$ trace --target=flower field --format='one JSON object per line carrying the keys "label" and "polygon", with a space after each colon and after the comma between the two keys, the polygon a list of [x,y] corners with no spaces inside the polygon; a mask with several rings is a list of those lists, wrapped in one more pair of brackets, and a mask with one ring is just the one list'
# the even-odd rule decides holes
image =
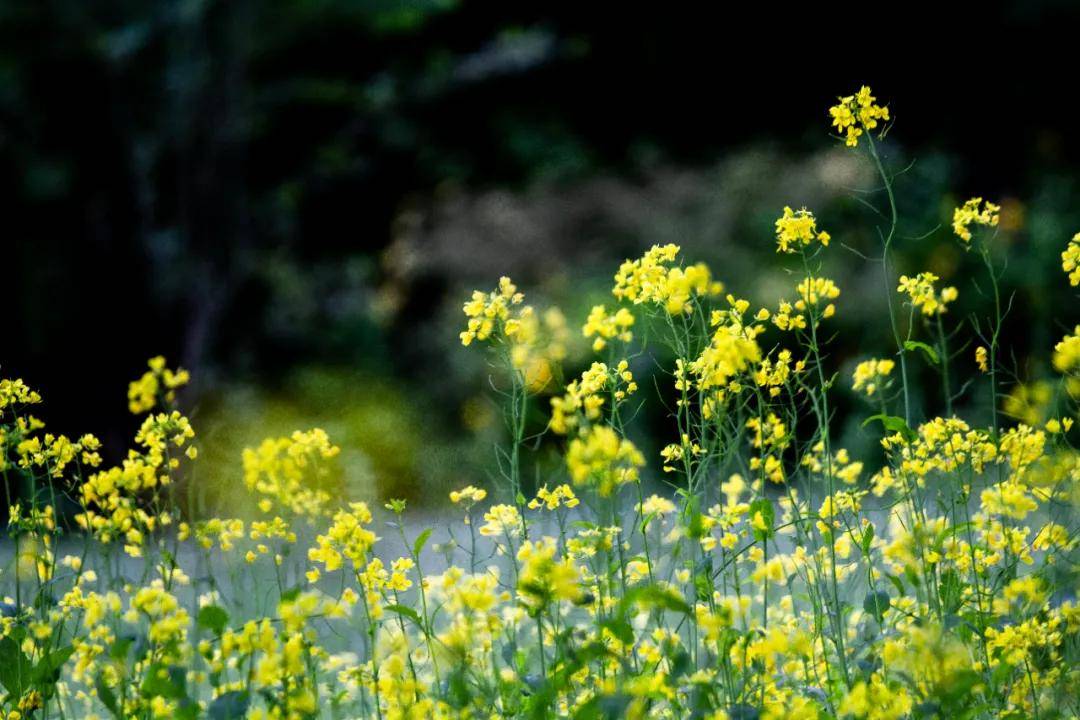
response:
{"label": "flower field", "polygon": [[[299,430],[246,449],[235,470],[248,502],[228,516],[205,517],[191,511],[200,436],[176,398],[191,377],[158,356],[128,388],[128,407],[142,422],[126,456],[109,458],[95,435],[55,435],[46,422],[48,407],[29,379],[0,379],[0,465],[10,514],[0,549],[0,718],[288,718],[695,718],[710,719],[1080,718],[1080,452],[1073,446],[1080,434],[1080,303],[1059,309],[1059,343],[1044,350],[1054,380],[1041,386],[1046,417],[1028,418],[1001,330],[1013,301],[999,286],[1003,264],[997,203],[974,197],[954,210],[950,240],[980,264],[983,308],[970,318],[949,311],[961,293],[930,272],[897,275],[892,254],[900,243],[926,242],[900,236],[893,187],[903,176],[878,150],[892,124],[889,110],[865,87],[828,108],[836,140],[875,166],[880,186],[864,201],[877,211],[879,244],[864,260],[886,297],[894,353],[864,358],[842,375],[830,352],[832,317],[844,312],[844,283],[822,273],[826,254],[849,252],[842,228],[827,228],[808,208],[778,207],[772,244],[791,277],[789,291],[764,308],[740,297],[752,279],[722,278],[672,244],[658,244],[616,268],[610,299],[579,319],[530,304],[509,277],[466,299],[460,350],[490,364],[490,392],[504,412],[506,439],[494,451],[491,471],[449,494],[440,521],[418,520],[403,499],[370,504],[345,496],[335,470],[341,450],[322,428]],[[857,458],[841,445],[834,424],[839,387],[857,394],[877,452]],[[662,407],[668,420],[666,446],[654,455],[635,442],[635,418],[645,405]],[[943,415],[924,418],[913,398],[915,377],[938,377]],[[1080,233],[1061,239],[1060,283],[1080,289]],[[586,337],[596,360],[578,377],[563,376],[570,332]],[[977,387],[991,398],[987,423],[952,412]],[[528,459],[542,444],[560,454],[556,472],[540,474]]]}

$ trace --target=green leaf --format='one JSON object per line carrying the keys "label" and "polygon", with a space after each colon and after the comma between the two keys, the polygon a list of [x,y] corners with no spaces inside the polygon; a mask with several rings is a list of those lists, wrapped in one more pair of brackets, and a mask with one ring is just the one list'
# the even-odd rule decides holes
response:
{"label": "green leaf", "polygon": [[595,695],[578,709],[573,716],[574,720],[617,720],[627,716],[627,709],[634,698],[625,694],[620,693],[612,695]]}
{"label": "green leaf", "polygon": [[642,533],[646,532],[648,526],[658,513],[655,511],[644,516],[641,523],[641,531]]}
{"label": "green leaf", "polygon": [[974,529],[976,526],[974,522],[968,521],[949,526],[941,535],[940,541],[943,541],[950,537],[964,533],[971,529]]}
{"label": "green leaf", "polygon": [[108,653],[110,658],[121,663],[126,663],[128,654],[132,645],[136,642],[136,637],[132,635],[126,635],[117,638],[110,647]]}
{"label": "green leaf", "polygon": [[670,590],[653,585],[648,585],[631,592],[626,599],[649,608],[659,608],[688,615],[693,612],[689,605],[680,597]]}
{"label": "green leaf", "polygon": [[222,634],[229,620],[229,614],[222,607],[215,605],[208,605],[201,608],[197,617],[197,623],[199,627],[210,631],[216,635]]}
{"label": "green leaf", "polygon": [[705,533],[703,517],[700,511],[700,501],[696,495],[690,497],[686,505],[684,513],[685,526],[687,535],[693,539],[700,539]]}
{"label": "green leaf", "polygon": [[53,651],[42,658],[34,668],[33,673],[33,682],[43,685],[54,685],[59,678],[61,669],[74,652],[74,647],[69,645]]}
{"label": "green leaf", "polygon": [[939,364],[940,361],[936,350],[927,344],[923,342],[908,340],[904,342],[904,348],[909,351],[913,351],[917,349],[922,351],[930,362],[935,365]]}
{"label": "green leaf", "polygon": [[635,640],[633,629],[629,622],[622,618],[612,618],[602,623],[602,627],[608,630],[621,642],[627,645],[632,645]]}
{"label": "green leaf", "polygon": [[32,663],[22,651],[19,645],[11,636],[0,639],[0,683],[14,698],[21,698],[25,690],[31,683],[33,667]]}
{"label": "green leaf", "polygon": [[967,587],[955,570],[949,569],[942,573],[939,583],[939,597],[944,610],[948,613],[957,613],[963,604],[963,597],[964,591]]}
{"label": "green leaf", "polygon": [[869,554],[875,535],[875,528],[872,522],[866,524],[861,541],[861,546],[863,550],[864,554]]}
{"label": "green leaf", "polygon": [[891,605],[891,599],[888,593],[882,590],[868,593],[864,599],[863,606],[864,611],[876,618],[880,623],[884,615]]}
{"label": "green leaf", "polygon": [[179,700],[176,710],[172,713],[172,720],[197,720],[200,716],[201,707],[196,702],[192,701],[189,697],[185,696]]}
{"label": "green leaf", "polygon": [[212,720],[242,720],[246,715],[250,702],[250,694],[245,691],[231,691],[222,694],[211,703],[207,709],[208,717]]}
{"label": "green leaf", "polygon": [[904,419],[899,417],[882,414],[876,414],[865,419],[861,426],[865,427],[875,421],[880,421],[887,433],[900,433],[906,441],[910,442],[915,439],[916,433],[909,427]]}
{"label": "green leaf", "polygon": [[403,605],[395,604],[393,605],[387,605],[384,609],[410,619],[418,625],[422,627],[421,617],[413,608]]}
{"label": "green leaf", "polygon": [[416,539],[413,545],[413,553],[415,557],[419,558],[421,552],[426,544],[433,531],[429,528],[423,531]]}
{"label": "green leaf", "polygon": [[115,718],[121,718],[120,708],[114,691],[105,684],[102,674],[98,673],[95,682],[95,687],[98,697]]}
{"label": "green leaf", "polygon": [[144,698],[163,697],[169,699],[177,699],[186,696],[186,675],[183,668],[166,666],[159,663],[154,663],[147,669],[146,674],[140,687],[140,691]]}

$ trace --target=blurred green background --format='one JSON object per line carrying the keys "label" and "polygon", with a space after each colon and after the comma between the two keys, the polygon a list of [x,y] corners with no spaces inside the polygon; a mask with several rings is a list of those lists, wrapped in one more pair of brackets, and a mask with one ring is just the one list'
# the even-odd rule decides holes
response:
{"label": "blurred green background", "polygon": [[[510,274],[535,304],[557,303],[576,329],[594,302],[610,301],[610,278],[619,262],[658,242],[678,242],[689,260],[706,260],[734,292],[773,306],[793,282],[773,253],[772,222],[785,204],[812,207],[837,241],[827,265],[842,289],[831,361],[846,374],[859,359],[885,353],[889,339],[879,274],[840,243],[868,253],[876,247],[875,216],[854,197],[875,186],[871,166],[828,136],[827,106],[868,82],[897,120],[883,151],[896,171],[902,215],[899,272],[931,269],[961,291],[949,320],[958,325],[984,304],[976,262],[953,243],[948,225],[953,205],[977,194],[1003,203],[1002,260],[1008,263],[1004,283],[1017,297],[1005,331],[1011,367],[1026,381],[1043,376],[1048,349],[1079,314],[1057,266],[1059,249],[1080,227],[1080,147],[1065,70],[1076,65],[1071,37],[1080,13],[1068,0],[910,6],[877,16],[852,7],[840,16],[820,9],[649,7],[572,3],[468,3],[455,0],[0,2],[0,182],[4,211],[0,374],[23,377],[46,395],[45,417],[56,432],[98,432],[115,459],[137,425],[126,412],[125,385],[159,352],[190,369],[195,379],[182,398],[205,444],[198,473],[212,490],[239,479],[239,449],[269,435],[320,424],[344,447],[345,477],[357,495],[433,499],[452,486],[484,483],[501,430],[499,411],[484,394],[489,367],[456,342],[464,295]],[[850,447],[869,449],[873,439],[857,430],[865,411],[843,390],[837,417]],[[645,415],[634,433],[652,451],[670,439],[663,417]],[[933,370],[923,368],[923,413],[942,407]],[[566,371],[574,374],[590,362],[587,345],[576,337]],[[985,417],[986,401],[973,388],[961,406]],[[969,351],[956,361],[962,374],[972,371]]]}

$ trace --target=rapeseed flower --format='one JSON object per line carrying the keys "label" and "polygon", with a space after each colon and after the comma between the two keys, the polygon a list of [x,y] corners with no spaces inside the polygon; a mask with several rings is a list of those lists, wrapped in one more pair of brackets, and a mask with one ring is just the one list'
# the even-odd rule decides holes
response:
{"label": "rapeseed flower", "polygon": [[575,485],[594,487],[600,496],[606,497],[624,484],[635,482],[639,479],[639,469],[645,465],[645,458],[632,442],[619,436],[612,427],[597,424],[571,441],[566,456],[567,469]]}
{"label": "rapeseed flower", "polygon": [[873,397],[876,392],[888,382],[888,378],[895,366],[895,362],[887,359],[871,359],[859,363],[853,373],[853,389],[857,392],[861,392],[868,397]]}
{"label": "rapeseed flower", "polygon": [[972,239],[972,233],[970,228],[973,224],[988,227],[997,227],[999,223],[1000,206],[977,197],[965,202],[963,206],[956,208],[953,215],[953,232],[965,243],[969,243]]}
{"label": "rapeseed flower", "polygon": [[955,287],[945,287],[939,292],[935,287],[935,283],[940,279],[935,274],[928,272],[923,272],[913,277],[902,275],[899,280],[898,292],[907,294],[913,307],[919,310],[926,316],[935,316],[947,312],[947,305],[957,299],[959,293]]}
{"label": "rapeseed flower", "polygon": [[837,104],[829,108],[829,113],[832,119],[832,126],[843,135],[847,147],[856,147],[863,132],[876,129],[880,122],[887,122],[890,118],[888,107],[878,106],[869,86],[863,86],[855,95],[840,97]]}
{"label": "rapeseed flower", "polygon": [[816,219],[812,213],[804,207],[796,211],[789,207],[785,206],[781,217],[775,221],[775,227],[778,253],[794,253],[804,247],[809,246],[816,241],[827,247],[831,239],[829,233],[817,229]]}
{"label": "rapeseed flower", "polygon": [[1071,286],[1076,286],[1080,285],[1080,233],[1076,233],[1072,238],[1066,248],[1061,254],[1062,264],[1062,268],[1068,275]]}

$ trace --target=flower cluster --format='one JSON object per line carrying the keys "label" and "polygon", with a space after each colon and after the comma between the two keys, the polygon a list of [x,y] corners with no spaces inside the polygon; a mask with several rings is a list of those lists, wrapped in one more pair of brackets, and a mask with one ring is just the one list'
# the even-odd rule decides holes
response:
{"label": "flower cluster", "polygon": [[1052,360],[1055,369],[1064,374],[1080,373],[1080,324],[1074,330],[1073,334],[1066,335],[1062,340],[1055,345]]}
{"label": "flower cluster", "polygon": [[898,292],[907,294],[912,306],[917,309],[925,316],[933,316],[943,314],[947,311],[948,304],[956,300],[959,294],[955,287],[945,287],[939,291],[935,288],[935,284],[940,278],[931,272],[923,272],[913,277],[902,275],[899,280]]}
{"label": "flower cluster", "polygon": [[723,284],[713,280],[710,269],[703,262],[685,268],[673,266],[680,249],[678,245],[668,244],[663,246],[655,245],[639,259],[624,261],[615,276],[614,296],[620,300],[627,300],[636,305],[649,304],[659,306],[673,316],[691,312],[693,299],[702,296],[714,296],[723,292]]}
{"label": "flower cluster", "polygon": [[364,565],[369,552],[377,539],[374,533],[366,527],[372,522],[372,514],[364,502],[351,503],[350,508],[337,511],[334,515],[327,533],[316,538],[316,546],[309,550],[308,557],[311,561],[321,563],[327,572],[331,572],[341,568],[344,560],[348,560],[355,568]]}
{"label": "flower cluster", "polygon": [[42,399],[39,393],[31,389],[20,379],[0,379],[0,412],[7,408],[40,403]]}
{"label": "flower cluster", "polygon": [[536,509],[543,507],[549,510],[555,510],[561,507],[573,508],[579,505],[579,501],[569,484],[563,484],[549,490],[546,484],[538,489],[536,497],[528,502],[529,509]]}
{"label": "flower cluster", "polygon": [[462,345],[469,346],[475,341],[494,343],[506,352],[506,359],[526,390],[534,393],[543,390],[551,381],[555,373],[552,365],[565,358],[569,332],[565,317],[558,308],[551,307],[539,315],[531,305],[524,305],[524,296],[509,278],[504,276],[496,289],[488,293],[474,291],[470,300],[462,306],[467,319],[466,329],[459,334]]}
{"label": "flower cluster", "polygon": [[148,361],[149,370],[138,379],[129,384],[128,395],[129,410],[134,414],[140,414],[151,411],[160,405],[171,405],[175,400],[176,390],[189,382],[190,378],[188,371],[182,368],[172,370],[167,367],[166,359],[162,356],[156,356]]}
{"label": "flower cluster", "polygon": [[797,311],[804,312],[809,308],[818,309],[823,304],[824,308],[820,310],[820,317],[826,319],[832,317],[835,313],[835,305],[829,301],[836,299],[840,294],[840,290],[832,280],[821,277],[807,277],[797,285],[796,290],[799,296],[794,306]]}
{"label": "flower cluster", "polygon": [[977,225],[989,227],[997,227],[999,223],[1000,206],[977,197],[965,202],[963,206],[955,208],[953,215],[953,231],[964,243],[969,243],[972,239],[971,225]]}
{"label": "flower cluster", "polygon": [[244,484],[259,496],[258,507],[265,514],[284,508],[298,515],[314,518],[326,513],[331,497],[329,486],[336,468],[331,462],[340,454],[340,448],[332,444],[324,430],[317,428],[308,431],[296,431],[287,437],[267,438],[258,447],[245,449],[242,456]]}
{"label": "flower cluster", "polygon": [[1076,233],[1073,237],[1065,249],[1061,254],[1062,264],[1062,268],[1068,275],[1071,286],[1076,286],[1080,285],[1080,233]]}
{"label": "flower cluster", "polygon": [[895,362],[887,359],[871,359],[859,363],[853,373],[853,389],[864,394],[868,397],[872,397],[887,384],[889,377],[895,366]]}
{"label": "flower cluster", "polygon": [[625,484],[635,482],[639,479],[639,468],[645,465],[645,458],[632,442],[622,437],[608,425],[596,425],[572,440],[569,445],[566,458],[568,472],[575,485],[595,488],[598,494],[603,497],[611,495],[616,489]]}
{"label": "flower cluster", "polygon": [[468,346],[474,341],[486,342],[510,320],[512,308],[521,304],[525,296],[519,292],[508,276],[500,278],[498,289],[486,294],[480,291],[474,291],[470,300],[464,304],[463,310],[468,320],[466,329],[459,334],[463,345]]}
{"label": "flower cluster", "polygon": [[863,132],[876,129],[880,122],[887,122],[890,118],[888,107],[878,106],[869,86],[863,86],[855,95],[840,97],[837,104],[829,108],[829,113],[832,119],[832,125],[843,136],[848,147],[856,147]]}
{"label": "flower cluster", "polygon": [[794,253],[815,242],[819,242],[823,246],[828,246],[831,239],[829,233],[817,229],[816,219],[812,213],[804,207],[796,211],[789,207],[785,206],[781,217],[775,221],[775,227],[778,253]]}
{"label": "flower cluster", "polygon": [[975,352],[975,361],[980,372],[985,373],[989,372],[989,353],[986,347],[981,345],[976,347]]}
{"label": "flower cluster", "polygon": [[613,382],[609,369],[605,363],[595,362],[581,376],[580,380],[571,381],[566,387],[565,392],[561,397],[553,397],[550,402],[552,411],[549,427],[557,434],[565,435],[572,429],[580,427],[584,424],[599,419],[606,399],[603,393]]}
{"label": "flower cluster", "polygon": [[594,352],[600,352],[605,348],[610,340],[617,339],[621,342],[628,343],[632,341],[633,335],[630,329],[634,324],[635,319],[632,313],[625,308],[620,308],[614,313],[608,313],[604,305],[596,305],[591,310],[583,328],[583,335],[587,338],[594,337],[592,348]]}

